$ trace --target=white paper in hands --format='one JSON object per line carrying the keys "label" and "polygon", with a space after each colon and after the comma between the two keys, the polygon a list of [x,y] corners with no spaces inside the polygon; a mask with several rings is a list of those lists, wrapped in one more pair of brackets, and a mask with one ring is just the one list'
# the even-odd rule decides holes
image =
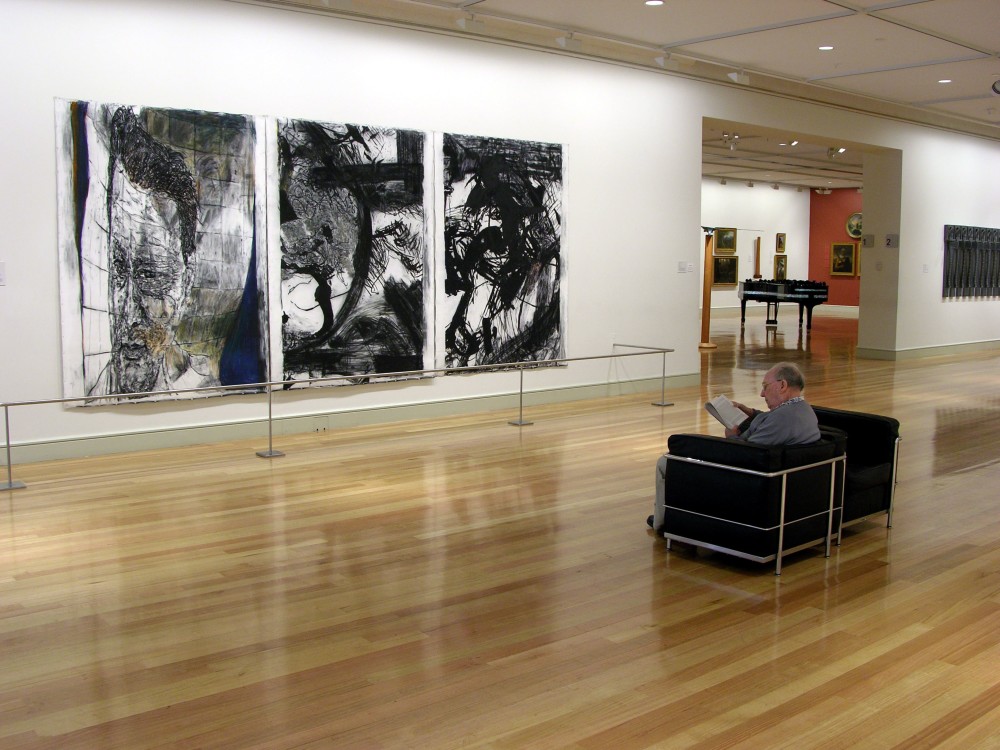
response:
{"label": "white paper in hands", "polygon": [[732,401],[724,395],[719,395],[704,404],[705,409],[714,417],[727,428],[735,428],[748,418],[744,412],[734,405]]}

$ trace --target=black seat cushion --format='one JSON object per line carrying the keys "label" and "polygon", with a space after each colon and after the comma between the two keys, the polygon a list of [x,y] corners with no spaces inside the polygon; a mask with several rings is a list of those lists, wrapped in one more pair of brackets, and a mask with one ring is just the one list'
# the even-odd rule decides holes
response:
{"label": "black seat cushion", "polygon": [[888,484],[892,476],[892,463],[887,463],[865,466],[849,465],[846,472],[846,493],[852,493],[873,487]]}

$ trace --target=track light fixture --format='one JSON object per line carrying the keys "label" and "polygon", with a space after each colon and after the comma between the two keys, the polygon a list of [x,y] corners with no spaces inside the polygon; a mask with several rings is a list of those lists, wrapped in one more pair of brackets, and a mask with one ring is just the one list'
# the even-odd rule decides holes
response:
{"label": "track light fixture", "polygon": [[993,93],[997,95],[1000,95],[1000,79],[999,79],[993,83],[991,88],[992,88]]}
{"label": "track light fixture", "polygon": [[779,186],[777,183],[773,183],[770,187],[774,190],[779,190]]}
{"label": "track light fixture", "polygon": [[727,76],[732,82],[742,85],[748,85],[750,81],[749,75],[742,68],[740,70],[728,73]]}
{"label": "track light fixture", "polygon": [[569,51],[580,51],[582,48],[582,42],[578,39],[574,37],[572,32],[559,37],[556,40],[559,45],[560,46]]}
{"label": "track light fixture", "polygon": [[675,58],[674,60],[669,52],[655,57],[654,60],[657,65],[663,69],[673,71],[675,72],[680,70],[680,63]]}
{"label": "track light fixture", "polygon": [[726,178],[721,178],[720,181],[720,185],[727,185],[727,181]]}
{"label": "track light fixture", "polygon": [[754,183],[752,180],[748,180],[746,184],[747,184],[747,187],[752,188],[754,187]]}
{"label": "track light fixture", "polygon": [[486,28],[485,23],[475,19],[474,15],[470,14],[469,16],[458,19],[456,23],[461,30],[471,33],[484,33]]}

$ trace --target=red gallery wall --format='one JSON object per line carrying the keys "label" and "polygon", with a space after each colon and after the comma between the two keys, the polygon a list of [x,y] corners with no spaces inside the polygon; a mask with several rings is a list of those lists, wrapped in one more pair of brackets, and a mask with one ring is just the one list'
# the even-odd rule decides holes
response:
{"label": "red gallery wall", "polygon": [[[828,305],[858,306],[859,302],[860,280],[858,276],[831,276],[831,247],[833,243],[855,242],[860,247],[860,239],[850,238],[846,228],[847,221],[851,214],[862,211],[862,194],[855,189],[834,189],[828,196],[810,192],[809,275],[809,280],[824,281],[829,285]],[[857,255],[856,268],[860,268],[860,255]]]}

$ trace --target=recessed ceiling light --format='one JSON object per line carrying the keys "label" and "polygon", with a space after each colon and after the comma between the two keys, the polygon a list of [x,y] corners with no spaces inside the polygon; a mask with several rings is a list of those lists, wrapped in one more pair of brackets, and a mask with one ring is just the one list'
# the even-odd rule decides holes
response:
{"label": "recessed ceiling light", "polygon": [[664,4],[664,0],[645,0],[645,5],[650,6],[660,6]]}
{"label": "recessed ceiling light", "polygon": [[937,81],[939,82],[937,83],[944,84],[952,83],[952,79],[941,79]]}
{"label": "recessed ceiling light", "polygon": [[779,146],[784,147],[788,145],[787,143],[783,142],[782,142],[778,144]]}
{"label": "recessed ceiling light", "polygon": [[824,51],[831,51],[835,48],[834,47],[829,45],[823,45],[818,48],[819,50]]}
{"label": "recessed ceiling light", "polygon": [[793,146],[793,147],[798,145],[799,141],[797,140],[793,140],[790,145]]}

